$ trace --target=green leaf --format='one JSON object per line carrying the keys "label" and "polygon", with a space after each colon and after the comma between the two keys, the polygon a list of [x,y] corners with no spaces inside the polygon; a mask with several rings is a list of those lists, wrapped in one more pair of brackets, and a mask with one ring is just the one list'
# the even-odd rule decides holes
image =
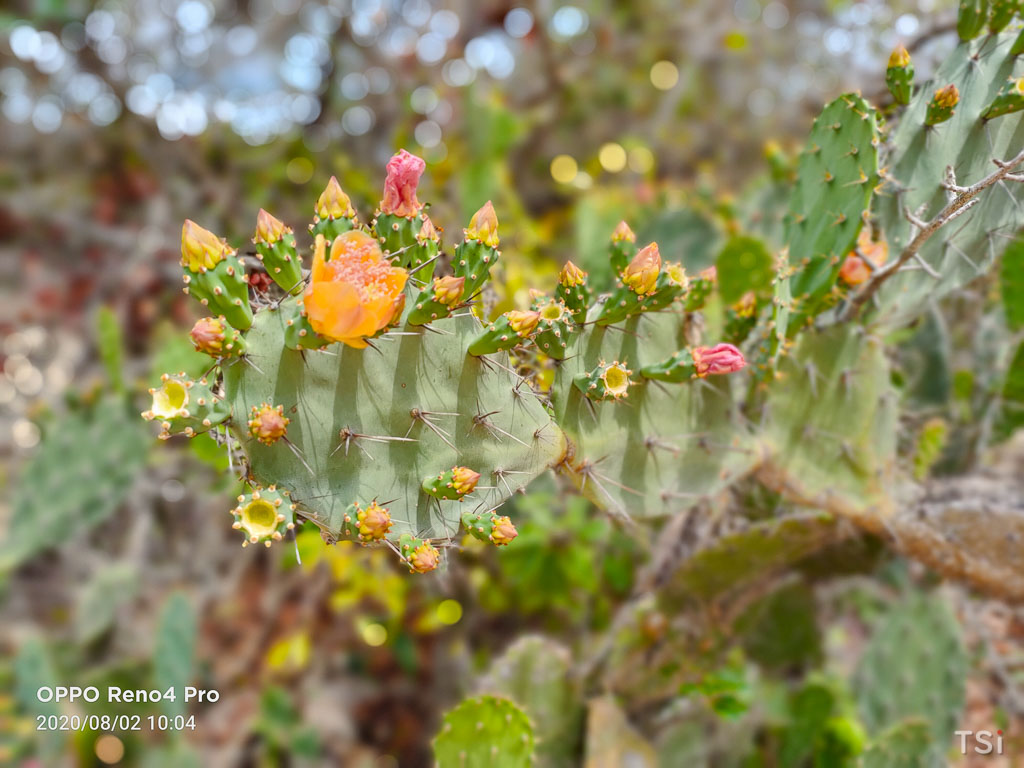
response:
{"label": "green leaf", "polygon": [[169,596],[161,612],[154,651],[153,666],[154,684],[162,691],[172,688],[175,694],[175,701],[161,701],[165,712],[170,717],[185,714],[184,688],[192,678],[197,628],[197,617],[186,595],[181,592],[174,592]]}
{"label": "green leaf", "polygon": [[[34,717],[60,714],[59,706],[52,702],[40,702],[36,692],[42,687],[53,687],[63,682],[59,679],[46,644],[40,638],[32,638],[22,643],[14,659],[15,697],[21,709]],[[39,756],[45,765],[56,764],[63,749],[65,737],[60,731],[47,730],[39,734],[40,744]]]}
{"label": "green leaf", "polygon": [[735,236],[727,242],[717,256],[716,265],[719,291],[724,302],[728,305],[736,304],[749,290],[759,294],[770,291],[774,276],[773,257],[763,242],[757,238],[746,236]]}

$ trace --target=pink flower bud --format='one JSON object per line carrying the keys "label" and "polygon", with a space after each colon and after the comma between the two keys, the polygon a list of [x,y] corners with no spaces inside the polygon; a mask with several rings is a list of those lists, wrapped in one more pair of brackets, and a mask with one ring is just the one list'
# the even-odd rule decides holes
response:
{"label": "pink flower bud", "polygon": [[741,351],[732,344],[721,343],[711,347],[696,347],[691,352],[696,369],[697,376],[702,378],[711,375],[728,374],[745,368],[746,362]]}
{"label": "pink flower bud", "polygon": [[425,161],[403,149],[391,158],[386,167],[387,173],[380,209],[382,213],[405,217],[411,217],[417,214],[422,207],[416,196],[419,180],[425,168]]}

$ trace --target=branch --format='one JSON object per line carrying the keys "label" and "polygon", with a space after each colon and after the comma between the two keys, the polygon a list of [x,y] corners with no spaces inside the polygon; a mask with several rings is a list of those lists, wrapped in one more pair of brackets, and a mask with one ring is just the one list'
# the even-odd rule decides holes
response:
{"label": "branch", "polygon": [[918,231],[896,260],[885,265],[874,272],[867,283],[853,296],[840,316],[840,321],[849,321],[856,317],[864,305],[870,301],[885,282],[911,259],[919,259],[919,252],[928,239],[941,227],[962,214],[979,202],[978,195],[987,188],[1006,178],[1017,181],[1017,175],[1010,172],[1024,161],[1024,149],[1012,159],[1006,162],[993,159],[998,169],[974,185],[965,187],[957,185],[952,179],[952,175],[949,171],[942,187],[956,194],[936,216],[927,222],[920,220],[908,209],[903,213]]}

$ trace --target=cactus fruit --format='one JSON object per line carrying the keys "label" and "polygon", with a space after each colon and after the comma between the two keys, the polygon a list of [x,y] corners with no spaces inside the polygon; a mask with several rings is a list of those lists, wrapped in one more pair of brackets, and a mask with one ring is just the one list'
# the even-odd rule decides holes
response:
{"label": "cactus fruit", "polygon": [[901,44],[890,55],[886,72],[886,84],[896,103],[903,105],[908,104],[913,90],[913,84],[914,70],[910,55],[905,46]]}
{"label": "cactus fruit", "polygon": [[506,546],[516,538],[518,532],[508,516],[499,516],[492,513],[481,514],[472,512],[468,512],[461,517],[464,527],[473,537],[483,541],[487,541],[498,546]]}
{"label": "cactus fruit", "polygon": [[258,258],[262,261],[269,277],[286,293],[299,293],[302,288],[302,274],[301,261],[297,255],[295,237],[292,229],[261,208],[257,218],[257,228],[252,242],[256,246]]}
{"label": "cactus fruit", "polygon": [[620,274],[637,253],[636,235],[625,221],[620,221],[614,230],[611,237],[610,254],[610,263],[615,274]]}
{"label": "cactus fruit", "polygon": [[185,220],[182,231],[182,263],[184,292],[193,296],[216,313],[224,316],[231,325],[240,331],[246,331],[252,324],[253,316],[249,300],[244,261],[237,258],[236,251],[228,246],[226,241],[190,220]]}
{"label": "cactus fruit", "polygon": [[926,126],[934,126],[949,120],[953,115],[960,98],[959,91],[955,84],[949,84],[935,91],[928,106],[925,122]]}
{"label": "cactus fruit", "polygon": [[238,505],[231,511],[234,518],[233,528],[242,532],[245,537],[243,545],[263,543],[268,547],[275,541],[280,541],[286,532],[294,529],[295,525],[294,518],[295,504],[291,502],[288,492],[271,485],[264,489],[257,489],[237,497]]}
{"label": "cactus fruit", "polygon": [[588,274],[575,265],[572,261],[568,261],[563,267],[559,274],[556,296],[570,311],[576,323],[582,323],[586,317],[586,312],[590,303],[590,296],[587,281]]}
{"label": "cactus fruit", "polygon": [[286,435],[288,425],[290,421],[284,414],[283,404],[274,407],[267,403],[262,403],[261,406],[252,406],[248,426],[251,436],[268,446],[274,443]]}
{"label": "cactus fruit", "polygon": [[238,356],[244,353],[245,347],[241,334],[238,330],[228,326],[224,317],[205,317],[197,320],[190,332],[190,338],[196,350],[218,359],[227,357]]}
{"label": "cactus fruit", "polygon": [[982,118],[988,120],[1004,115],[1024,110],[1024,76],[1020,77],[1011,77],[1003,86],[987,110],[983,113]]}
{"label": "cactus fruit", "polygon": [[609,363],[602,361],[591,372],[579,374],[573,380],[574,385],[588,398],[592,400],[615,400],[627,397],[629,388],[632,383],[630,379],[632,372],[621,363],[616,361]]}
{"label": "cactus fruit", "polygon": [[465,466],[456,466],[433,477],[426,478],[421,486],[424,492],[436,499],[463,501],[464,497],[474,491],[480,478],[480,474]]}
{"label": "cactus fruit", "polygon": [[534,764],[534,733],[533,726],[526,714],[508,699],[487,695],[463,701],[454,709],[445,714],[441,729],[433,744],[437,768],[469,768],[473,766],[490,766],[494,768],[528,768]]}
{"label": "cactus fruit", "polygon": [[160,439],[166,439],[175,434],[183,434],[189,437],[204,433],[226,421],[230,416],[230,410],[221,397],[215,395],[207,379],[191,380],[183,372],[175,375],[163,374],[161,386],[148,390],[152,398],[151,408],[141,414],[146,421],[157,421],[161,426]]}

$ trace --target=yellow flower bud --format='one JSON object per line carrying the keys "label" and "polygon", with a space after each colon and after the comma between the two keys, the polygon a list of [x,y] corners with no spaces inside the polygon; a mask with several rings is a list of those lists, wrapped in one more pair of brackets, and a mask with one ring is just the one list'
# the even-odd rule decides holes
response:
{"label": "yellow flower bud", "polygon": [[212,232],[200,226],[191,220],[186,219],[182,227],[181,264],[194,273],[212,269],[232,251],[224,239],[220,238]]}
{"label": "yellow flower bud", "polygon": [[489,201],[472,216],[468,229],[464,229],[465,238],[478,240],[490,247],[497,248],[499,244],[498,231],[498,220],[491,201]]}
{"label": "yellow flower bud", "polygon": [[657,243],[652,243],[642,248],[627,266],[622,275],[622,281],[636,293],[642,296],[652,293],[655,288],[661,267],[661,259]]}
{"label": "yellow flower bud", "polygon": [[434,300],[451,308],[462,299],[464,289],[465,277],[444,276],[434,279]]}
{"label": "yellow flower bud", "polygon": [[354,216],[355,212],[347,195],[342,189],[336,178],[332,176],[316,203],[315,212],[320,219],[334,219]]}

